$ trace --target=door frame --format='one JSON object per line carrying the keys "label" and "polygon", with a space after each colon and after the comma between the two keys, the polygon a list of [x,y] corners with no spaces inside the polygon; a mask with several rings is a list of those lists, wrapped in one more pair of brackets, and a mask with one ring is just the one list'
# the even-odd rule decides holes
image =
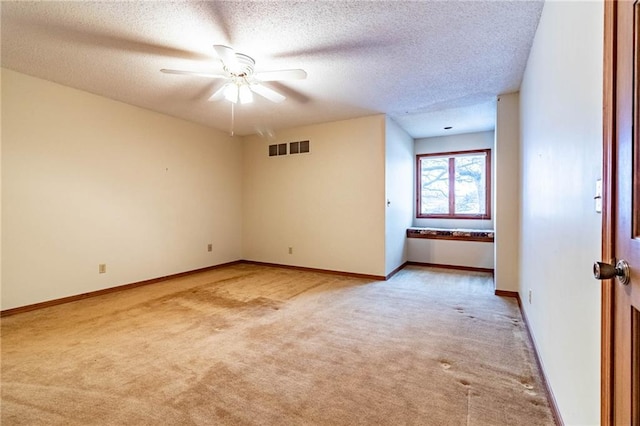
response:
{"label": "door frame", "polygon": [[[616,166],[615,136],[616,128],[615,114],[616,98],[615,76],[617,71],[616,64],[617,22],[616,18],[618,7],[617,0],[604,0],[604,7],[603,103],[603,152],[602,175],[602,228],[601,261],[615,265],[614,255],[615,251],[615,231],[616,177],[617,173]],[[613,426],[613,354],[614,346],[613,342],[614,310],[614,280],[602,280],[601,295],[601,426]]]}

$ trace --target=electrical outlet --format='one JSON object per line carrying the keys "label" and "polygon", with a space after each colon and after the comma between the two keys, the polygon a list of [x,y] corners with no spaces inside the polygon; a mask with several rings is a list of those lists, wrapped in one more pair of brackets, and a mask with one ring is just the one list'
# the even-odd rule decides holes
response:
{"label": "electrical outlet", "polygon": [[528,301],[530,305],[532,302],[532,290],[529,290],[528,293]]}
{"label": "electrical outlet", "polygon": [[106,273],[106,264],[99,264],[99,273],[101,274]]}
{"label": "electrical outlet", "polygon": [[288,247],[288,254],[293,254],[293,247]]}
{"label": "electrical outlet", "polygon": [[212,252],[212,244],[208,244],[207,249],[208,252]]}

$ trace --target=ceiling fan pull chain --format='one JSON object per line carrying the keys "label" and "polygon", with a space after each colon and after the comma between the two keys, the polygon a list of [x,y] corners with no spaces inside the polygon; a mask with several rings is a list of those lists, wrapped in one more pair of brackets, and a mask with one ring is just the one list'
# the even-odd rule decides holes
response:
{"label": "ceiling fan pull chain", "polygon": [[234,131],[235,113],[235,104],[233,103],[231,103],[231,127],[230,136],[234,137]]}

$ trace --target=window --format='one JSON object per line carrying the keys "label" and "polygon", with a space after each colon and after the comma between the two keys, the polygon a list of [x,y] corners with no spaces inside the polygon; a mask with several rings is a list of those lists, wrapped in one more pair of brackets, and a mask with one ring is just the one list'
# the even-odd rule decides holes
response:
{"label": "window", "polygon": [[443,218],[490,219],[491,158],[490,160],[491,149],[417,155],[417,201],[416,206],[418,218]]}

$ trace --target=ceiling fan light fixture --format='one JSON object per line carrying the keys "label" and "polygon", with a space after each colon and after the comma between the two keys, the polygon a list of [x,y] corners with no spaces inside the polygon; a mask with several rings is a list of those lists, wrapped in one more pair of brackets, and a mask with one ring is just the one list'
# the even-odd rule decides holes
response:
{"label": "ceiling fan light fixture", "polygon": [[252,103],[253,101],[253,95],[249,86],[245,84],[240,86],[239,87],[239,98],[241,103],[243,104]]}
{"label": "ceiling fan light fixture", "polygon": [[239,88],[238,87],[235,83],[228,83],[224,91],[224,98],[233,103],[237,103],[238,101]]}

